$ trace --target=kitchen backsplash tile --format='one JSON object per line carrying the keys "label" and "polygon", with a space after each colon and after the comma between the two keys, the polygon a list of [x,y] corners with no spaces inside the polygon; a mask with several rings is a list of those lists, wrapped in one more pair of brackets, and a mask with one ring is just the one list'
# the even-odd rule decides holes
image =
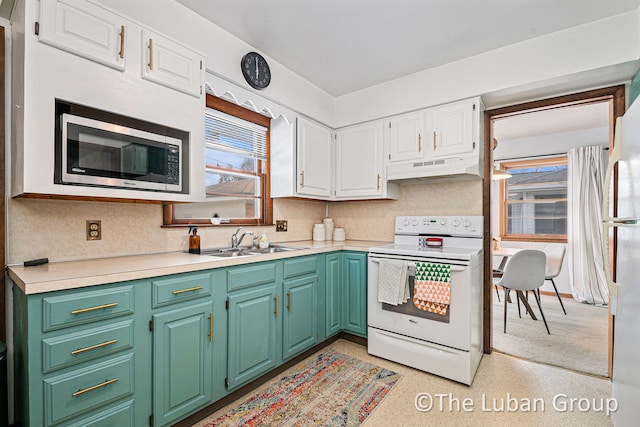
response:
{"label": "kitchen backsplash tile", "polygon": [[482,215],[482,179],[473,180],[436,182],[427,184],[400,185],[400,196],[398,200],[374,201],[334,202],[329,204],[329,216],[333,218],[335,226],[345,227],[347,239],[384,241],[392,241],[394,236],[394,225],[395,217],[401,215]]}
{"label": "kitchen backsplash tile", "polygon": [[[8,264],[16,264],[27,260],[47,257],[51,262],[185,250],[189,249],[187,228],[162,228],[162,207],[153,204],[93,202],[10,198],[7,203],[8,219]],[[398,215],[482,215],[482,180],[471,180],[400,186],[401,194],[399,200],[329,202],[329,216],[333,218],[335,226],[346,228],[346,239],[389,241],[393,239],[394,218]],[[275,227],[246,227],[255,233],[267,232],[271,242],[311,240],[313,224],[321,222],[326,212],[326,202],[301,199],[274,199],[274,219],[287,219],[289,231],[275,233]],[[228,245],[234,228],[224,227],[200,227],[202,249]],[[102,239],[98,241],[86,241],[85,220],[100,219],[102,226]]]}
{"label": "kitchen backsplash tile", "polygon": [[[47,257],[51,262],[186,250],[188,249],[188,228],[162,228],[162,207],[156,204],[24,199],[8,199],[7,209],[8,213],[8,264],[16,264],[27,260]],[[288,231],[275,233],[275,227],[245,227],[255,233],[267,232],[271,242],[311,240],[312,225],[325,216],[325,202],[301,200],[274,199],[274,219],[288,219]],[[202,249],[229,245],[234,228],[228,226],[214,227],[199,227]],[[86,241],[85,220],[100,220],[102,227],[102,240]]]}

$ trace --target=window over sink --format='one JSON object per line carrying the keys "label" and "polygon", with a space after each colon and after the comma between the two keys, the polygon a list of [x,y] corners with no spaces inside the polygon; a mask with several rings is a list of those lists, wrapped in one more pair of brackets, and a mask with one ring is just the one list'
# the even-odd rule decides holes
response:
{"label": "window over sink", "polygon": [[195,224],[210,224],[213,216],[220,224],[263,225],[273,223],[273,210],[269,190],[269,141],[270,119],[259,114],[211,95],[207,94],[204,120],[205,124],[205,181],[206,201],[198,203],[167,204],[164,208],[164,225]]}

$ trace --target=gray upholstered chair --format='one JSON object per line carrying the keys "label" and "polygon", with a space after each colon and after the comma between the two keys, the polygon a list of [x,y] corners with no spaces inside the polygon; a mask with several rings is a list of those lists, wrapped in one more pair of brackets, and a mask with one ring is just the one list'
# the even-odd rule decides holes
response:
{"label": "gray upholstered chair", "polygon": [[501,281],[498,283],[505,289],[504,314],[504,325],[503,332],[506,333],[507,311],[508,304],[507,299],[510,290],[515,290],[517,299],[522,302],[530,313],[535,318],[527,301],[522,292],[525,291],[532,291],[538,306],[548,334],[550,333],[544,314],[541,307],[539,294],[536,291],[544,284],[545,278],[545,272],[546,256],[543,251],[535,250],[522,250],[513,255],[505,267]]}
{"label": "gray upholstered chair", "polygon": [[565,253],[565,246],[562,244],[556,243],[552,243],[543,248],[546,255],[546,261],[545,280],[550,280],[552,284],[565,315],[566,315],[566,311],[556,286],[554,279],[560,274]]}

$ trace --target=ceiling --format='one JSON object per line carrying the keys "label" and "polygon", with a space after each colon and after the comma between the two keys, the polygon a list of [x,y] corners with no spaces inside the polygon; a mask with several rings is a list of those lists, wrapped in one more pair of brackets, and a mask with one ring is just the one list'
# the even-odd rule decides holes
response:
{"label": "ceiling", "polygon": [[334,96],[338,96],[410,74],[539,36],[608,17],[639,8],[640,0],[488,0],[480,1],[458,0],[268,0],[177,0],[266,55]]}

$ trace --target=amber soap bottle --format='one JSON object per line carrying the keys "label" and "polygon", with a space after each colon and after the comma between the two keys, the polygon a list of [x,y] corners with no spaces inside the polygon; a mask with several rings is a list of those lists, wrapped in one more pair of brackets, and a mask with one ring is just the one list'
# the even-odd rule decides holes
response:
{"label": "amber soap bottle", "polygon": [[197,235],[198,227],[196,226],[189,226],[189,253],[198,254],[202,253],[201,252],[200,245],[200,237],[201,236]]}

